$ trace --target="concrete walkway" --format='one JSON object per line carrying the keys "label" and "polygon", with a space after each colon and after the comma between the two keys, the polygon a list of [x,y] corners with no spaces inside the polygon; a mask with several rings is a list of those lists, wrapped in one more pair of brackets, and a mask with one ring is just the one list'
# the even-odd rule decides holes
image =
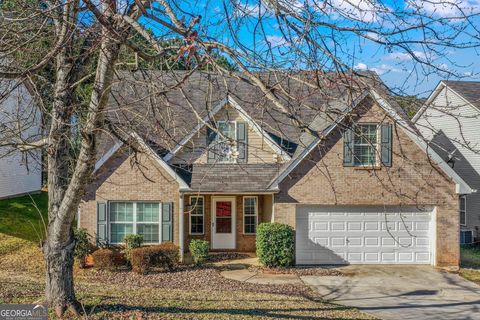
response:
{"label": "concrete walkway", "polygon": [[429,266],[349,266],[338,269],[353,273],[352,277],[324,276],[305,276],[300,278],[306,283],[317,289],[324,299],[343,305],[352,306],[383,319],[427,320],[431,319],[439,320],[480,319],[480,286],[466,280],[455,274],[440,272]]}
{"label": "concrete walkway", "polygon": [[275,285],[286,284],[303,284],[302,280],[296,275],[286,274],[269,274],[250,271],[246,269],[236,269],[232,270],[222,271],[221,275],[228,279],[244,282],[259,284],[271,284]]}

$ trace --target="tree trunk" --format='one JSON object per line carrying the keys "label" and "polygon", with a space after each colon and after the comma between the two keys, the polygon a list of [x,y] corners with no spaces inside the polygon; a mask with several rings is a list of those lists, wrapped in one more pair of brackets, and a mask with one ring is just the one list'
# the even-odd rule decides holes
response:
{"label": "tree trunk", "polygon": [[43,248],[46,265],[46,301],[50,308],[54,310],[57,316],[61,317],[68,308],[76,315],[80,314],[80,306],[75,297],[73,277],[74,251],[75,245],[72,233],[70,238],[65,242],[52,241],[52,237],[48,237]]}

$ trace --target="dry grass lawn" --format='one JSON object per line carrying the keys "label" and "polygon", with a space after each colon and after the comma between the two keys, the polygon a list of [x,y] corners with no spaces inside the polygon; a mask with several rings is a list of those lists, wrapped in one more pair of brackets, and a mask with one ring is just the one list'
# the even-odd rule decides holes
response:
{"label": "dry grass lawn", "polygon": [[459,274],[466,279],[474,282],[480,285],[480,246],[476,246],[474,247],[465,247],[461,248],[461,267]]}
{"label": "dry grass lawn", "polygon": [[[201,268],[185,267],[174,273],[156,273],[143,276],[124,271],[110,273],[89,269],[75,271],[77,296],[83,305],[88,319],[262,319],[271,318],[294,319],[373,319],[368,315],[354,309],[324,302],[309,287],[288,285],[280,286],[256,285],[224,279],[214,267]],[[0,303],[29,303],[42,301],[44,286],[42,254],[36,244],[29,241],[0,234]]]}

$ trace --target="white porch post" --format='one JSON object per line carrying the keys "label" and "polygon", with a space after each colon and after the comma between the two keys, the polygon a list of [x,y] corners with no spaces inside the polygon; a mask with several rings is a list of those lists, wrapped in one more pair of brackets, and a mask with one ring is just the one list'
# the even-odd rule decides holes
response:
{"label": "white porch post", "polygon": [[180,192],[179,203],[179,241],[180,257],[180,261],[183,262],[184,258],[184,196],[183,192]]}

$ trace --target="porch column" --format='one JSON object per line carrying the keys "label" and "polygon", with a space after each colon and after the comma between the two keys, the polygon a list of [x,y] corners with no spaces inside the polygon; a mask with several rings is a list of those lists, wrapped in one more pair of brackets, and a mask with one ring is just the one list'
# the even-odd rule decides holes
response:
{"label": "porch column", "polygon": [[179,220],[178,218],[179,224],[179,241],[180,257],[180,261],[183,262],[184,256],[184,196],[183,192],[180,192],[179,203]]}

